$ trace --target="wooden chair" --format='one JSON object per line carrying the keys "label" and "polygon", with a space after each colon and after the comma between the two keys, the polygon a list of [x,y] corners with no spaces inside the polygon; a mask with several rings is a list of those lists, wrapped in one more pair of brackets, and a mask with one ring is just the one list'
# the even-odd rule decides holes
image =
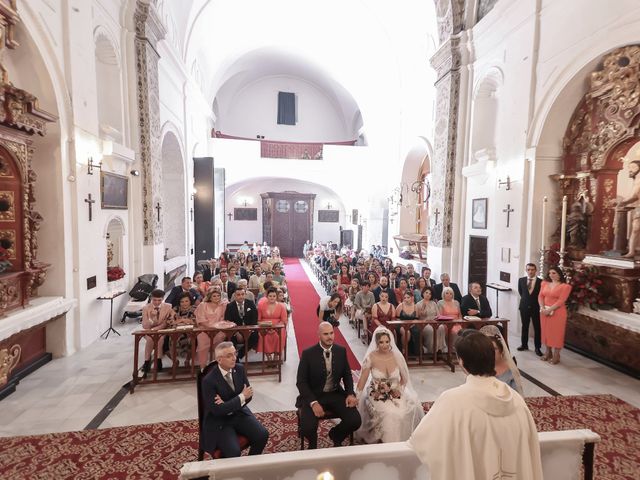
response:
{"label": "wooden chair", "polygon": [[[298,407],[296,411],[297,419],[298,436],[300,440],[300,450],[304,450],[304,436],[302,432],[301,419],[302,415],[301,414],[302,408]],[[329,410],[325,410],[325,415],[317,420],[321,421],[334,419],[338,418],[336,414]],[[349,436],[349,444],[352,445],[354,444],[354,436],[353,431]]]}
{"label": "wooden chair", "polygon": [[[202,380],[213,368],[217,368],[217,362],[214,361],[206,366],[202,371],[198,371],[196,380],[197,388],[198,421],[199,444],[198,457],[198,461],[203,461],[205,452],[202,446],[202,432],[204,416],[204,403],[205,401],[202,397]],[[243,450],[249,447],[249,442],[247,438],[241,435],[238,435],[240,450]],[[214,460],[222,457],[222,453],[220,449],[217,449],[213,452],[208,452]]]}

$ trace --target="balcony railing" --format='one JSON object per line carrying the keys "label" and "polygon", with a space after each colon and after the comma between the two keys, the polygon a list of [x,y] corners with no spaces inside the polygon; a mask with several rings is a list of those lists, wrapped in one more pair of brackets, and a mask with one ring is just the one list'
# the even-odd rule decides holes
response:
{"label": "balcony railing", "polygon": [[357,140],[338,142],[310,143],[294,142],[290,142],[262,140],[228,135],[216,130],[213,135],[216,138],[234,139],[245,140],[260,141],[261,145],[261,158],[268,158],[296,159],[313,160],[321,160],[323,157],[323,149],[324,145],[334,145],[353,146]]}

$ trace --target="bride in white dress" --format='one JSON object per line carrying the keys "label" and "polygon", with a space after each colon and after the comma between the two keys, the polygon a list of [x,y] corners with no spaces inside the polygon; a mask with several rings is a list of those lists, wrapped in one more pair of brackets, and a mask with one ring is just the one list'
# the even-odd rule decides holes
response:
{"label": "bride in white dress", "polygon": [[362,420],[361,428],[355,434],[359,441],[370,444],[380,442],[387,443],[407,440],[424,415],[424,411],[412,386],[406,362],[394,344],[392,332],[381,325],[375,330],[364,360],[360,377],[356,389],[359,410]]}

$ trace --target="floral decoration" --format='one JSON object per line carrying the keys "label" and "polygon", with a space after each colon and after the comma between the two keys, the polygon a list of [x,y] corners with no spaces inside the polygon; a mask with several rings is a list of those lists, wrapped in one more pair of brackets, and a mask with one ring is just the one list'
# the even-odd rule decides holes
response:
{"label": "floral decoration", "polygon": [[400,390],[392,388],[391,382],[388,379],[378,380],[379,381],[372,380],[370,387],[370,391],[369,395],[373,398],[374,401],[390,401],[402,398]]}
{"label": "floral decoration", "polygon": [[124,270],[118,266],[114,266],[116,267],[107,267],[107,276],[108,282],[114,281],[123,278],[126,274]]}

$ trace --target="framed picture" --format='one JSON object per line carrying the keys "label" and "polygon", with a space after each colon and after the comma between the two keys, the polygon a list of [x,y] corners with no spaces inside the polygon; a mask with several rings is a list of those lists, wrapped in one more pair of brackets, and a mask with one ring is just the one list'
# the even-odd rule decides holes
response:
{"label": "framed picture", "polygon": [[318,210],[318,222],[331,223],[335,223],[339,222],[339,210]]}
{"label": "framed picture", "polygon": [[502,247],[501,252],[501,259],[502,263],[510,263],[510,248],[506,247]]}
{"label": "framed picture", "polygon": [[234,221],[257,221],[257,208],[234,208]]}
{"label": "framed picture", "polygon": [[104,209],[128,209],[128,177],[108,172],[101,172],[101,207]]}
{"label": "framed picture", "polygon": [[480,198],[478,199],[472,199],[472,228],[477,229],[487,229],[487,210],[488,198]]}

